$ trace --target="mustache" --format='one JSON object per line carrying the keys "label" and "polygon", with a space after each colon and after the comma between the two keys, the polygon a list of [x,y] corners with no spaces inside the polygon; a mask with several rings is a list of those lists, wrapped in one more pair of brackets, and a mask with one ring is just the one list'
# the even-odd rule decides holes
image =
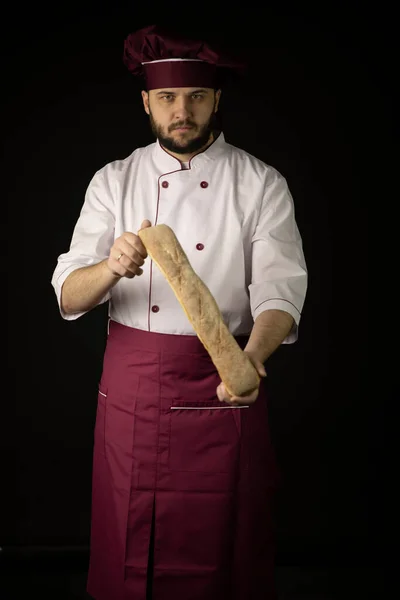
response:
{"label": "mustache", "polygon": [[196,127],[196,124],[190,121],[187,121],[183,122],[179,122],[175,123],[168,128],[168,130],[169,132],[174,130],[178,128],[185,127]]}

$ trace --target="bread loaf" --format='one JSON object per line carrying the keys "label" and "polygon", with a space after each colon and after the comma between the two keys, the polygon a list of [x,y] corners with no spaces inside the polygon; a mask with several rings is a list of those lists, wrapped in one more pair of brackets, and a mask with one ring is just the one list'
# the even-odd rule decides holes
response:
{"label": "bread loaf", "polygon": [[209,289],[195,272],[172,229],[164,224],[141,229],[138,233],[150,257],[156,264],[168,282],[192,325],[198,337],[208,352],[229,394],[233,396],[243,396],[257,388],[261,379],[249,358],[242,350],[227,327],[217,304]]}

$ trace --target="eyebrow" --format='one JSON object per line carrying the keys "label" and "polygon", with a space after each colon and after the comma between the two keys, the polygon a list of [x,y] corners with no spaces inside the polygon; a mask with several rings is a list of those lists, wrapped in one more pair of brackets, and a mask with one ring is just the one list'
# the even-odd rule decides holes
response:
{"label": "eyebrow", "polygon": [[[177,94],[173,91],[169,90],[163,90],[159,92],[158,91],[157,96],[166,95],[175,95]],[[200,93],[207,94],[208,92],[208,90],[204,89],[197,89],[192,91],[190,91],[188,95]]]}

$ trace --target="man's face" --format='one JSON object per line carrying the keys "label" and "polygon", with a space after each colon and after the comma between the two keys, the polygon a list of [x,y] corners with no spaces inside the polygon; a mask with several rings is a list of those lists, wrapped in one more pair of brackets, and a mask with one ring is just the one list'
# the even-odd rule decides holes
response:
{"label": "man's face", "polygon": [[147,93],[143,90],[142,95],[145,111],[150,117],[150,121],[153,133],[159,140],[161,145],[168,150],[177,154],[188,154],[198,151],[208,143],[215,124],[215,114],[218,108],[220,93],[220,89],[216,92],[211,88],[167,88],[151,90]]}

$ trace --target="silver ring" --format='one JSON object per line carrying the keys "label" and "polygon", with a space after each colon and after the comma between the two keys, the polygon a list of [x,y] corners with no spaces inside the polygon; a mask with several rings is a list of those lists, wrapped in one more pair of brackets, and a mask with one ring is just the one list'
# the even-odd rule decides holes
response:
{"label": "silver ring", "polygon": [[118,262],[123,255],[123,253],[120,253],[118,257],[117,256],[117,260]]}

